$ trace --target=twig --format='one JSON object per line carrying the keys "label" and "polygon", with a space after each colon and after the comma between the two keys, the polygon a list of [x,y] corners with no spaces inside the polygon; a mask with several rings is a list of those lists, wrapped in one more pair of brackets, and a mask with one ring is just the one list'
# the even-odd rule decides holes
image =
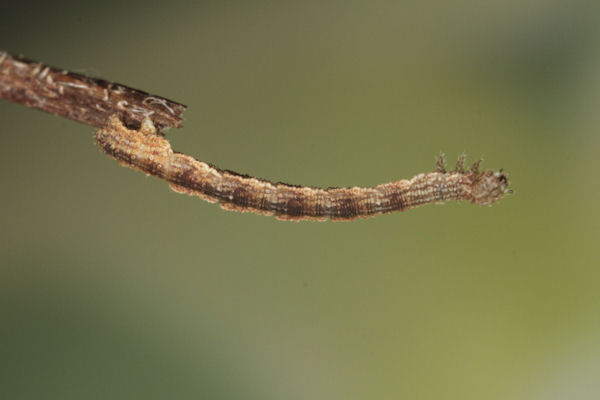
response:
{"label": "twig", "polygon": [[150,117],[159,131],[167,127],[179,127],[182,122],[181,114],[185,111],[186,106],[176,102],[119,84],[48,66],[19,56],[14,56],[0,50],[0,98],[38,109],[96,127],[102,127],[111,115],[120,115],[124,123],[131,127],[139,127],[145,117]]}

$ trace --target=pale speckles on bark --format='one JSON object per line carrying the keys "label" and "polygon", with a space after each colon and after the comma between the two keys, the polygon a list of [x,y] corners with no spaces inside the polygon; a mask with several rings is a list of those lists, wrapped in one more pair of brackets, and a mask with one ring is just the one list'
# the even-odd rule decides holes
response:
{"label": "pale speckles on bark", "polygon": [[150,116],[159,130],[168,127],[180,127],[182,120],[181,116],[186,107],[173,101],[122,85],[56,68],[21,57],[11,55],[5,52],[0,52],[0,98],[38,109],[96,127],[102,127],[110,115],[118,113],[126,124],[133,127],[139,127],[144,118]]}

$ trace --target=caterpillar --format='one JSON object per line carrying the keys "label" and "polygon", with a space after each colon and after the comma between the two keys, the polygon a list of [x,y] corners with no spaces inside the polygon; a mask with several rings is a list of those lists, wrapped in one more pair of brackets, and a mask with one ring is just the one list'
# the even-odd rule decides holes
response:
{"label": "caterpillar", "polygon": [[345,221],[405,210],[431,203],[441,203],[449,200],[466,201],[479,205],[491,205],[509,193],[507,176],[501,171],[479,171],[481,160],[475,162],[469,170],[464,169],[465,155],[460,156],[454,171],[446,171],[443,155],[439,158],[435,171],[416,175],[411,179],[385,183],[372,187],[322,188],[276,183],[221,169],[187,155],[173,151],[169,142],[159,134],[150,118],[145,118],[138,130],[128,128],[117,114],[110,116],[105,125],[95,133],[96,142],[107,155],[117,160],[123,165],[167,181],[175,192],[198,196],[209,202],[218,202],[223,209],[272,215],[281,220],[328,220]]}

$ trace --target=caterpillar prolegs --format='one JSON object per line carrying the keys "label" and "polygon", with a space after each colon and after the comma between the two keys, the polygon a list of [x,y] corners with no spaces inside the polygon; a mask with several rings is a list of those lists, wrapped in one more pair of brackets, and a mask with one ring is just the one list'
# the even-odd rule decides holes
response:
{"label": "caterpillar prolegs", "polygon": [[275,183],[221,169],[184,154],[173,151],[168,141],[158,133],[149,117],[144,120],[139,130],[128,129],[117,115],[112,115],[103,127],[96,132],[95,137],[98,144],[106,154],[117,160],[123,165],[166,180],[174,191],[198,196],[208,202],[218,202],[223,209],[270,215],[282,220],[337,220],[348,221],[357,218],[405,210],[429,203],[440,203],[448,200],[465,201],[480,205],[490,205],[502,198],[509,191],[507,177],[504,173],[489,170],[479,172],[480,159],[469,170],[464,169],[465,156],[460,156],[455,170],[446,172],[442,155],[439,160],[435,171],[418,175],[409,180],[401,180],[382,184],[372,187],[322,188]]}

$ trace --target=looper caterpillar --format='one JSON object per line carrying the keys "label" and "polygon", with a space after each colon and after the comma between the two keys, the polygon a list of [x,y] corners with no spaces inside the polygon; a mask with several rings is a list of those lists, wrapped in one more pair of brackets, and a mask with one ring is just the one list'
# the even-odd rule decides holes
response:
{"label": "looper caterpillar", "polygon": [[106,154],[117,160],[123,165],[166,180],[174,191],[198,196],[208,202],[218,202],[223,209],[272,215],[281,220],[337,220],[348,221],[357,218],[405,210],[426,204],[443,202],[448,200],[465,201],[480,205],[490,205],[502,198],[505,193],[509,193],[507,176],[501,172],[487,171],[479,172],[480,159],[468,170],[464,170],[464,155],[460,157],[455,170],[449,172],[445,170],[443,156],[438,161],[436,171],[417,175],[409,180],[401,180],[369,187],[331,188],[325,189],[271,182],[221,169],[184,154],[173,151],[168,141],[158,133],[150,118],[145,118],[139,130],[133,130],[126,127],[118,115],[111,115],[104,126],[96,132],[95,137],[98,144]]}

